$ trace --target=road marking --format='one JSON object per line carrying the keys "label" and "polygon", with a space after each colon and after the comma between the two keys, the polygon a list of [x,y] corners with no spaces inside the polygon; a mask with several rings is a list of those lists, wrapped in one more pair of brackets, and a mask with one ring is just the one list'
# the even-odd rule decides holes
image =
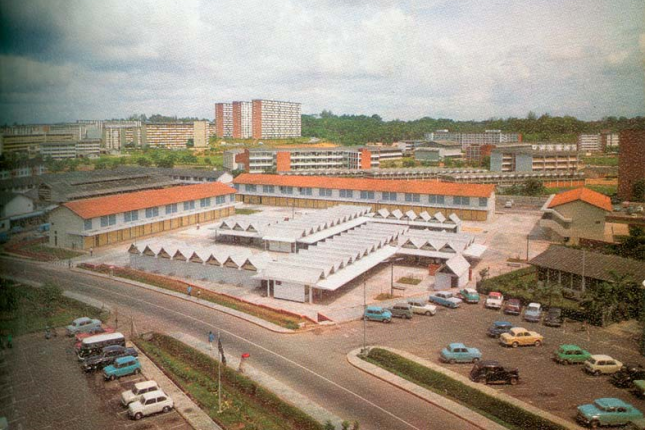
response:
{"label": "road marking", "polygon": [[213,325],[208,324],[201,320],[166,307],[140,299],[136,299],[125,294],[119,293],[109,289],[94,285],[78,282],[81,285],[91,288],[97,288],[109,293],[128,298],[130,300],[138,301],[185,317],[212,328],[217,329],[240,340],[256,347],[264,351],[282,359],[303,370],[310,373],[355,397],[397,420],[409,427],[416,430],[422,430],[417,427],[356,393],[321,375],[290,359],[269,349],[233,333],[219,328]]}

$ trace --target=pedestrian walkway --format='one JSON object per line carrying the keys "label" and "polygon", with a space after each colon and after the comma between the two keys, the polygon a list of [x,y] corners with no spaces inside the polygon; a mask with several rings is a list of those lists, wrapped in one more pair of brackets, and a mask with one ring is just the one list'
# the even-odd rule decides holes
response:
{"label": "pedestrian walkway", "polygon": [[[322,424],[329,420],[336,428],[340,430],[342,419],[331,413],[319,405],[283,383],[263,372],[244,363],[244,375],[248,377],[273,393],[284,401],[294,405]],[[212,351],[210,349],[208,343],[200,341],[192,336],[181,333],[170,333],[171,336],[192,347],[206,354],[218,356],[215,344]],[[226,359],[228,367],[235,369],[239,369],[240,358],[227,354]]]}
{"label": "pedestrian walkway", "polygon": [[[360,349],[356,349],[347,354],[348,362],[359,369],[412,394],[453,414],[484,430],[503,430],[505,427],[456,402],[431,391],[364,360],[359,357]],[[414,355],[397,349],[381,346],[374,346],[397,354],[407,359],[441,373],[470,387],[481,391],[486,394],[519,407],[539,416],[543,417],[568,429],[577,430],[581,428],[575,424],[565,420],[485,385],[474,383],[467,378],[443,367]]]}

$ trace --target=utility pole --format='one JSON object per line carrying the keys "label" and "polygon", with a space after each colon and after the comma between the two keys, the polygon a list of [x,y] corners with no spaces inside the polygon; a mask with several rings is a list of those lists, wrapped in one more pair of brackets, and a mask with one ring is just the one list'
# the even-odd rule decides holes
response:
{"label": "utility pole", "polygon": [[526,247],[527,251],[526,251],[527,253],[527,263],[529,260],[529,248],[530,238],[530,234],[527,234],[527,249]]}
{"label": "utility pole", "polygon": [[364,300],[364,304],[363,325],[363,329],[364,333],[363,340],[363,348],[362,352],[365,353],[366,351],[366,310],[367,306],[366,301],[366,279],[364,274],[363,276],[363,280]]}
{"label": "utility pole", "polygon": [[221,341],[220,334],[220,330],[218,330],[218,355],[219,359],[218,368],[218,413],[222,413],[222,402],[221,404],[222,397],[221,376],[221,369],[222,365],[221,352],[219,346]]}

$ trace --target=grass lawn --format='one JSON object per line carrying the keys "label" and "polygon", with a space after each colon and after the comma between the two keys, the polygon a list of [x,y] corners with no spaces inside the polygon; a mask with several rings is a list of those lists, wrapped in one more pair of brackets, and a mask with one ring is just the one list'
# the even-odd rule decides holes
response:
{"label": "grass lawn", "polygon": [[138,339],[134,341],[167,375],[195,400],[200,407],[215,421],[225,429],[252,429],[275,430],[281,429],[306,430],[323,430],[323,426],[297,407],[282,400],[271,392],[233,369],[226,367],[222,367],[222,413],[218,413],[218,361],[213,358],[194,349],[171,337],[155,333],[149,341]]}
{"label": "grass lawn", "polygon": [[397,280],[397,283],[412,285],[418,285],[421,281],[421,279],[418,279],[410,277],[402,277]]}
{"label": "grass lawn", "polygon": [[[605,195],[610,196],[617,194],[617,185],[597,185],[591,184],[585,186],[585,187]],[[565,191],[570,190],[574,188],[580,188],[578,187],[555,187],[553,188],[545,188],[544,195],[556,194]]]}
{"label": "grass lawn", "polygon": [[243,208],[241,209],[236,209],[235,214],[238,215],[248,215],[261,212],[260,210],[249,209],[247,208]]}
{"label": "grass lawn", "polygon": [[74,258],[83,255],[85,253],[58,248],[50,247],[46,245],[40,244],[36,244],[24,248],[25,250],[49,256],[51,256],[53,260],[64,260]]}
{"label": "grass lawn", "polygon": [[[0,279],[0,305],[3,309],[0,313],[0,332],[17,336],[28,333],[44,330],[48,324],[54,327],[64,327],[76,318],[84,316],[106,320],[109,315],[96,308],[63,296],[61,291],[54,288],[37,288]],[[9,310],[4,307],[8,302],[12,302],[16,305]]]}
{"label": "grass lawn", "polygon": [[504,401],[488,395],[448,376],[407,359],[389,351],[378,348],[372,348],[365,360],[429,390],[458,402],[489,418],[511,429],[528,429],[559,430],[564,428],[550,421]]}
{"label": "grass lawn", "polygon": [[[250,303],[231,297],[204,289],[193,287],[193,296],[197,296],[198,291],[200,291],[199,298],[246,313],[272,323],[289,329],[296,330],[300,327],[300,324],[310,322],[302,318],[292,314]],[[161,288],[185,294],[190,284],[163,276],[149,273],[128,268],[118,267],[114,266],[113,271],[114,276],[148,284]],[[80,268],[106,274],[110,273],[110,265],[95,265],[82,263],[78,267]]]}
{"label": "grass lawn", "polygon": [[592,166],[618,166],[618,156],[591,156],[589,157],[582,157],[581,160],[585,165]]}

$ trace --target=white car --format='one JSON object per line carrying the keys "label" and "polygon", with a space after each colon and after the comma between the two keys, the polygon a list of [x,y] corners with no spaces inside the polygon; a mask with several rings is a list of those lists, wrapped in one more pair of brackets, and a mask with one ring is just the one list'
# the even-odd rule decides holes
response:
{"label": "white car", "polygon": [[502,294],[498,292],[490,292],[487,297],[485,304],[486,309],[487,308],[496,309],[501,309],[503,302],[504,298]]}
{"label": "white car", "polygon": [[121,395],[121,401],[123,405],[127,407],[131,403],[142,399],[143,394],[154,391],[160,390],[158,384],[154,381],[143,381],[145,382],[136,383],[132,390],[125,391]]}
{"label": "white car", "polygon": [[131,418],[135,420],[138,420],[146,416],[162,412],[168,412],[173,409],[174,403],[171,398],[166,395],[163,391],[159,390],[143,394],[140,400],[130,403],[128,409],[128,413]]}
{"label": "white car", "polygon": [[437,306],[430,304],[423,299],[411,299],[407,301],[411,306],[413,313],[426,315],[429,316],[434,316],[437,311]]}

